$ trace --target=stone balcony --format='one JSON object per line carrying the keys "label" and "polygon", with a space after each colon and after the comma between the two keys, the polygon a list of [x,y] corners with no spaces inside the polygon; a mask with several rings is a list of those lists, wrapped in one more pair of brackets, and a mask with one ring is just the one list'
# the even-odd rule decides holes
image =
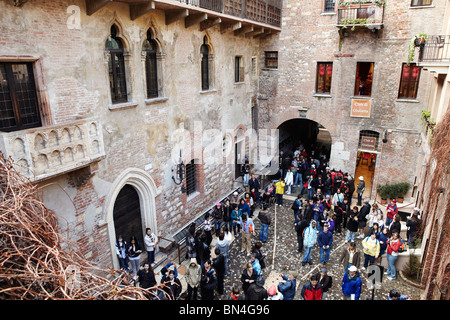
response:
{"label": "stone balcony", "polygon": [[0,133],[0,147],[6,158],[11,157],[15,164],[18,172],[27,177],[32,181],[39,181],[86,167],[95,162],[99,161],[105,157],[103,138],[101,125],[98,120],[81,120],[66,124],[41,127],[5,133]]}

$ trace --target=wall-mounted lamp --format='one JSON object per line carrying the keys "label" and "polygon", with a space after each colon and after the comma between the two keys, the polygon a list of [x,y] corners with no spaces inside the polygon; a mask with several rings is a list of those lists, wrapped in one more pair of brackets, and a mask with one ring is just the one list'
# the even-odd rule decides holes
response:
{"label": "wall-mounted lamp", "polygon": [[384,136],[384,137],[382,141],[383,143],[387,143],[388,142],[387,135],[388,131],[386,130],[385,129]]}
{"label": "wall-mounted lamp", "polygon": [[185,174],[185,165],[182,160],[181,153],[181,149],[180,151],[180,156],[179,163],[174,166],[174,168],[172,168],[172,178],[175,184],[178,185],[182,185],[181,188],[182,193],[186,192],[185,191],[185,187],[183,183],[184,178]]}

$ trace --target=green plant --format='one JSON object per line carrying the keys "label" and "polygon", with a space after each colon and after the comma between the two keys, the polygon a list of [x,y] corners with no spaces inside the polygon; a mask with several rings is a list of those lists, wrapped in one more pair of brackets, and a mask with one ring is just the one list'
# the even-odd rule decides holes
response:
{"label": "green plant", "polygon": [[410,279],[416,279],[419,273],[419,271],[421,266],[420,261],[417,255],[413,254],[411,250],[409,250],[409,259],[406,263],[402,271],[406,277],[407,276]]}
{"label": "green plant", "polygon": [[402,196],[403,196],[408,192],[410,185],[410,184],[406,182],[403,182],[399,183],[393,183],[389,184],[387,183],[384,185],[378,185],[377,188],[378,193],[382,199],[388,199],[386,198],[395,199]]}
{"label": "green plant", "polygon": [[377,7],[381,7],[385,5],[386,1],[384,0],[350,0],[344,1],[346,0],[342,0],[339,2],[339,6],[344,6],[349,7],[350,5],[359,4],[369,4],[371,3],[377,6]]}
{"label": "green plant", "polygon": [[410,40],[408,48],[408,54],[407,63],[408,67],[413,60],[414,60],[415,54],[415,50],[418,45],[418,39],[422,39],[427,42],[428,38],[427,34],[423,33],[420,33]]}
{"label": "green plant", "polygon": [[377,188],[378,193],[382,199],[387,199],[389,196],[388,189],[388,185],[386,184],[384,185],[378,185]]}
{"label": "green plant", "polygon": [[396,190],[398,193],[397,197],[403,197],[408,191],[410,187],[410,184],[406,182],[400,182],[402,183],[398,183],[396,187]]}

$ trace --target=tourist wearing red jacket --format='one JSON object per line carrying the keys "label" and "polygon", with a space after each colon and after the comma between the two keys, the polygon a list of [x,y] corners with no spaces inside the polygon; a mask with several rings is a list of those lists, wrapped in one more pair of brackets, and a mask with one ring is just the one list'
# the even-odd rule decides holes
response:
{"label": "tourist wearing red jacket", "polygon": [[396,273],[395,264],[398,258],[398,252],[400,248],[401,244],[401,240],[398,232],[393,232],[392,237],[388,240],[387,253],[388,270],[385,273],[389,275],[388,279],[393,281],[396,277]]}
{"label": "tourist wearing red jacket", "polygon": [[305,284],[302,289],[301,294],[304,300],[322,300],[322,296],[323,292],[322,286],[319,284],[316,276],[312,276],[311,275],[310,282]]}
{"label": "tourist wearing red jacket", "polygon": [[398,208],[396,204],[396,199],[392,199],[388,206],[387,205],[386,216],[386,220],[385,225],[388,226],[390,225],[393,220],[395,215],[398,214]]}

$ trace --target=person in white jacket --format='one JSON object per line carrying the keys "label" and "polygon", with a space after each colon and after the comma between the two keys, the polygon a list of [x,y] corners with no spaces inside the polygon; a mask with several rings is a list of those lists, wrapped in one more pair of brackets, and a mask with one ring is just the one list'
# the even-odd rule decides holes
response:
{"label": "person in white jacket", "polygon": [[147,252],[149,264],[153,264],[155,260],[155,248],[158,242],[157,236],[152,232],[151,228],[146,228],[146,234],[144,238],[145,247]]}
{"label": "person in white jacket", "polygon": [[293,183],[293,173],[290,167],[287,172],[284,180],[287,187],[286,195],[291,193],[291,187]]}

